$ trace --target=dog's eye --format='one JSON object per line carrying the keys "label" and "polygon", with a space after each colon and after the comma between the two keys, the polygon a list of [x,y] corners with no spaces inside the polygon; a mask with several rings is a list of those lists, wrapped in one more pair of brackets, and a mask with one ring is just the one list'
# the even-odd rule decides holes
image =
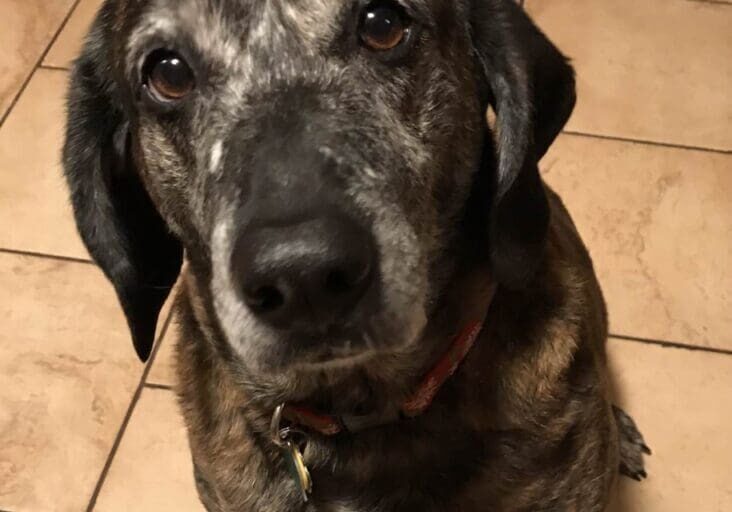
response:
{"label": "dog's eye", "polygon": [[180,55],[174,52],[165,50],[159,50],[152,53],[147,59],[143,69],[145,85],[158,100],[170,102],[181,101],[195,88],[195,77],[190,67]]}
{"label": "dog's eye", "polygon": [[369,48],[376,51],[386,51],[397,47],[406,39],[409,29],[409,23],[403,11],[397,4],[387,1],[378,1],[368,5],[362,16],[359,34],[362,42]]}

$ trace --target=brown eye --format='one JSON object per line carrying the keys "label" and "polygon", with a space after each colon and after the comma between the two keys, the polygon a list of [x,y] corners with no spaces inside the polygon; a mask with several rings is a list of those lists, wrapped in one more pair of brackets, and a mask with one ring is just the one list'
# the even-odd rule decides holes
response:
{"label": "brown eye", "polygon": [[378,2],[368,6],[364,12],[360,28],[360,37],[363,43],[369,48],[376,51],[385,51],[390,50],[398,46],[406,38],[409,29],[407,20],[399,7],[390,2]]}
{"label": "brown eye", "polygon": [[145,64],[143,72],[145,76],[145,84],[156,98],[163,101],[179,101],[185,98],[195,87],[195,78],[192,70],[182,57],[173,51],[154,51]]}

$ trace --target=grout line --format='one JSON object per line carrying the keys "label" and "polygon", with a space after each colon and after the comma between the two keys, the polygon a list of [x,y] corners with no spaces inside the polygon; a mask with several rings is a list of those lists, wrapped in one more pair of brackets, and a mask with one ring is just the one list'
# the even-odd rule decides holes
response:
{"label": "grout line", "polygon": [[632,336],[616,334],[609,334],[609,338],[615,338],[619,340],[631,342],[636,342],[644,344],[660,346],[664,348],[670,348],[704,352],[726,355],[732,355],[732,350],[719,348],[694,345],[684,343],[662,340],[658,340]]}
{"label": "grout line", "polygon": [[50,65],[42,64],[37,68],[40,69],[52,71],[59,71],[68,72],[72,70],[68,67],[60,66],[56,66]]}
{"label": "grout line", "polygon": [[5,248],[0,248],[0,254],[7,254],[54,260],[75,263],[91,265],[95,265],[95,263],[88,259],[57,255],[28,251]]}
{"label": "grout line", "polygon": [[567,130],[563,130],[561,133],[568,135],[582,137],[624,142],[678,149],[706,152],[720,154],[732,154],[732,150],[727,150],[715,148],[669,143],[649,140],[628,138],[619,136],[604,135]]}
{"label": "grout line", "polygon": [[17,104],[20,98],[27,88],[28,85],[38,69],[39,69],[51,48],[55,43],[61,33],[66,26],[81,0],[75,0],[73,4],[69,10],[51,39],[39,58],[22,84],[20,89],[14,97],[4,114],[0,118],[0,129],[3,127],[5,122],[12,112]]}
{"label": "grout line", "polygon": [[686,0],[695,3],[700,3],[704,4],[721,5],[732,6],[732,1],[726,0]]}
{"label": "grout line", "polygon": [[119,430],[116,436],[107,459],[96,484],[88,505],[86,512],[92,512],[105,482],[112,464],[120,445],[135,408],[139,400],[145,386],[145,382],[157,355],[161,342],[165,335],[172,321],[173,315],[173,309],[171,308],[155,344],[153,352],[143,371],[140,381],[128,408]]}
{"label": "grout line", "polygon": [[172,386],[168,385],[159,384],[153,383],[149,383],[149,382],[144,384],[144,387],[149,389],[160,390],[172,391],[174,390]]}

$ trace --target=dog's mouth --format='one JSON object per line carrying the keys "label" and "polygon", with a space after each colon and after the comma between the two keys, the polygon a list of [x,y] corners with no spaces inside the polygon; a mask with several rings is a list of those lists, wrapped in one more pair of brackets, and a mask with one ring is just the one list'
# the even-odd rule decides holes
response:
{"label": "dog's mouth", "polygon": [[291,332],[284,335],[280,342],[291,348],[290,366],[316,369],[331,366],[343,366],[356,363],[367,359],[377,351],[377,347],[370,329],[350,327],[346,328],[331,326],[316,332]]}
{"label": "dog's mouth", "polygon": [[299,371],[319,371],[361,366],[382,355],[395,352],[413,343],[422,330],[408,329],[395,331],[382,326],[378,329],[372,326],[366,326],[343,328],[332,327],[320,333],[290,333],[280,340],[281,346],[288,346],[286,361],[282,361],[282,366]]}
{"label": "dog's mouth", "polygon": [[292,369],[297,371],[316,372],[333,369],[341,369],[358,366],[366,363],[373,359],[378,353],[377,350],[366,348],[358,350],[354,349],[348,350],[341,349],[333,350],[324,350],[314,354],[312,356],[296,362],[292,365]]}

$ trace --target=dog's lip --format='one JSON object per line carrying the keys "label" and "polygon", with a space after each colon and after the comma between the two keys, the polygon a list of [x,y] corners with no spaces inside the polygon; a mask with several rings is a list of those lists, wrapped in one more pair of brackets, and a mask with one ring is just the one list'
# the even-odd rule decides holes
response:
{"label": "dog's lip", "polygon": [[283,344],[283,350],[273,363],[273,369],[278,371],[315,372],[347,369],[367,365],[377,357],[393,355],[405,355],[422,335],[424,325],[406,332],[376,327],[375,322],[362,322],[345,326],[332,326],[318,333],[298,332],[281,333],[285,335],[278,340],[278,344]]}
{"label": "dog's lip", "polygon": [[336,355],[327,356],[323,354],[297,361],[292,365],[292,369],[299,371],[309,371],[314,372],[333,369],[358,366],[372,360],[376,355],[378,351],[368,348],[359,351],[355,351],[349,354]]}
{"label": "dog's lip", "polygon": [[317,341],[310,339],[302,343],[298,343],[298,338],[294,336],[294,343],[299,344],[303,349],[301,358],[308,362],[317,363],[327,363],[333,361],[347,360],[360,357],[365,352],[374,350],[369,341],[367,336],[360,335],[358,336],[330,336],[317,339]]}
{"label": "dog's lip", "polygon": [[332,342],[325,342],[321,339],[318,345],[306,348],[290,362],[289,367],[297,371],[320,371],[353,367],[363,365],[372,361],[375,357],[398,353],[403,348],[409,346],[413,340],[405,340],[401,343],[395,344],[386,344],[380,343],[365,331],[357,336],[337,338],[331,338]]}
{"label": "dog's lip", "polygon": [[329,368],[351,366],[361,364],[369,360],[378,352],[367,329],[347,328],[337,328],[333,327],[324,333],[290,333],[285,343],[297,348],[288,365],[292,368],[300,370],[323,370]]}
{"label": "dog's lip", "polygon": [[293,346],[300,347],[302,351],[311,354],[326,353],[328,357],[334,357],[361,351],[365,348],[372,346],[372,337],[365,327],[353,325],[331,325],[318,329],[284,332],[283,341]]}

